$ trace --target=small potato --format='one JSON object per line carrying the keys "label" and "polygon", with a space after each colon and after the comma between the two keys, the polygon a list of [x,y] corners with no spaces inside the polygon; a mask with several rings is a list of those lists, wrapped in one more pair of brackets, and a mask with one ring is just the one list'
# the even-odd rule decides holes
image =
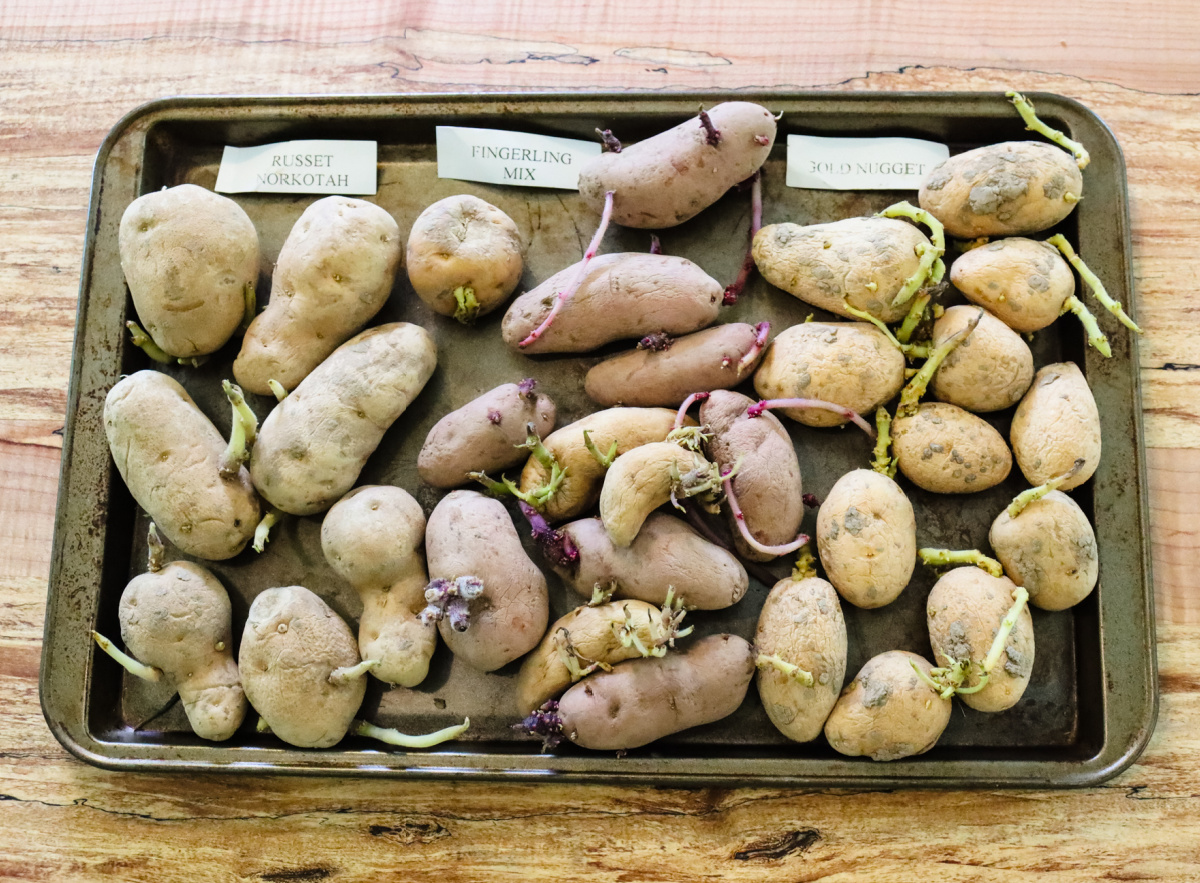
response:
{"label": "small potato", "polygon": [[535,380],[524,380],[520,384],[508,383],[487,392],[442,418],[430,431],[418,456],[417,469],[422,480],[433,487],[447,488],[469,483],[468,473],[502,470],[520,463],[528,457],[528,451],[523,448],[528,436],[527,428],[531,423],[540,438],[553,431],[556,418],[556,406],[551,397],[534,392]]}
{"label": "small potato", "polygon": [[[830,583],[818,578],[785,579],[775,585],[767,597],[759,617],[754,644],[759,654],[758,691],[764,707],[773,724],[788,738],[798,742],[811,741],[819,736],[839,696],[846,672],[847,632],[837,595]],[[777,667],[763,664],[763,656],[772,657],[799,668],[812,676],[813,685],[807,686]]]}
{"label": "small potato", "polygon": [[1098,408],[1089,386],[1080,369],[1073,362],[1046,365],[1038,371],[1029,390],[1017,407],[1012,420],[1010,438],[1018,466],[1031,485],[1037,486],[1070,470],[1078,458],[1086,461],[1081,469],[1058,487],[1064,491],[1078,487],[1094,474],[1101,456],[1101,432]]}
{"label": "small potato", "polygon": [[913,416],[897,417],[892,426],[894,456],[901,472],[922,489],[937,493],[973,493],[993,487],[1003,481],[1012,469],[1012,454],[999,432],[981,418],[953,405],[935,402],[920,404]]}
{"label": "small potato", "polygon": [[872,217],[859,217],[809,226],[786,223],[763,226],[754,238],[752,252],[758,270],[768,282],[807,303],[842,316],[852,317],[845,305],[868,313],[888,323],[902,319],[910,308],[909,304],[892,305],[893,300],[920,265],[919,246],[932,247],[927,237],[914,225],[896,219]]}
{"label": "small potato", "polygon": [[1062,610],[1081,602],[1096,586],[1098,578],[1098,552],[1094,531],[1085,513],[1071,497],[1056,490],[1027,505],[1015,519],[1005,509],[993,522],[989,535],[989,541],[1010,580],[1028,590],[1030,603],[1044,610]]}
{"label": "small potato", "polygon": [[[976,413],[990,412],[1004,409],[1016,404],[1029,388],[1033,378],[1033,358],[1029,346],[1015,331],[990,313],[984,312],[977,325],[942,362],[934,375],[930,388],[937,399]],[[981,312],[977,307],[960,305],[951,307],[934,324],[932,341],[935,348],[966,327]]]}
{"label": "small potato", "polygon": [[499,307],[517,287],[523,267],[521,238],[515,222],[499,208],[472,195],[461,194],[444,198],[426,208],[415,221],[409,235],[406,262],[408,277],[417,295],[439,314],[453,317],[466,325]]}
{"label": "small potato", "polygon": [[912,504],[892,479],[874,470],[858,469],[843,476],[835,484],[819,508],[816,531],[819,556],[829,580],[844,600],[861,608],[876,608],[891,603],[909,583],[916,562],[916,524]]}
{"label": "small potato", "polygon": [[952,702],[943,698],[919,678],[913,668],[914,663],[927,677],[932,667],[923,657],[906,651],[892,650],[878,655],[869,660],[842,693],[825,725],[825,736],[835,751],[848,756],[867,756],[876,761],[891,761],[925,753],[934,746],[950,721]]}
{"label": "small potato", "polygon": [[653,442],[636,448],[616,458],[605,477],[600,498],[600,515],[606,530],[617,547],[626,548],[632,544],[648,514],[672,500],[672,495],[685,496],[693,484],[698,483],[712,492],[720,488],[713,467],[701,454],[687,450],[673,442]]}
{"label": "small potato", "polygon": [[[590,261],[578,289],[564,304],[551,326],[534,342],[519,350],[526,354],[588,352],[613,341],[641,337],[652,333],[685,334],[703,329],[717,320],[724,288],[690,260],[670,255],[639,253],[601,254]],[[557,294],[569,285],[577,272],[577,265],[569,266],[511,303],[501,325],[504,341],[514,349],[547,319]]]}
{"label": "small potato", "polygon": [[376,314],[389,297],[401,259],[402,246],[398,225],[387,211],[374,204],[344,196],[329,196],[312,203],[297,221],[282,246],[273,275],[271,295],[267,308],[251,322],[233,367],[235,378],[246,391],[270,396],[269,380],[275,380],[290,392],[333,351],[361,329]]}
{"label": "small potato", "polygon": [[950,269],[950,281],[970,301],[985,308],[1017,332],[1033,332],[1049,326],[1062,314],[1065,301],[1075,292],[1075,279],[1070,267],[1055,247],[1044,242],[1018,237],[995,240],[957,257]]}
{"label": "small potato", "polygon": [[[774,339],[754,377],[754,388],[763,399],[814,398],[842,405],[860,414],[868,414],[898,394],[905,383],[905,357],[876,327],[864,322],[836,323],[806,322],[789,327]],[[795,408],[779,409],[791,419],[808,426],[827,427],[843,425],[848,419],[827,410]]]}
{"label": "small potato", "polygon": [[709,109],[708,116],[719,137],[714,145],[700,119],[695,117],[669,130],[625,147],[619,152],[607,152],[591,159],[579,171],[579,195],[598,212],[602,209],[607,191],[614,191],[612,221],[623,226],[646,229],[659,229],[682,224],[718,200],[730,187],[750,177],[766,161],[776,136],[775,117],[762,106],[746,102],[726,102]]}
{"label": "small potato", "polygon": [[1000,143],[974,149],[951,157],[933,169],[923,183],[919,193],[920,206],[935,216],[944,225],[947,235],[965,239],[987,236],[1023,235],[1046,230],[1063,220],[1074,208],[1082,193],[1082,175],[1072,155],[1049,143],[1024,141]]}
{"label": "small potato", "polygon": [[186,184],[145,194],[132,202],[122,216],[119,232],[120,261],[139,318],[154,343],[170,356],[188,358],[216,352],[233,335],[245,316],[247,295],[252,298],[259,274],[259,240],[252,221],[235,201],[195,185]]}
{"label": "small potato", "polygon": [[146,369],[124,378],[112,387],[105,400],[104,425],[111,452],[119,472],[136,501],[167,538],[185,554],[210,560],[226,560],[240,553],[254,533],[260,517],[260,504],[245,467],[229,478],[219,474],[227,443],[179,383],[162,373]]}

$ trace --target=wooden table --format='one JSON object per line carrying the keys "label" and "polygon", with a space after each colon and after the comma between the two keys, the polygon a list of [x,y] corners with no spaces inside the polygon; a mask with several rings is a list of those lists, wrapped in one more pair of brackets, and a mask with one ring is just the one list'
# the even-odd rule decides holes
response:
{"label": "wooden table", "polygon": [[[498,3],[483,2],[379,4],[267,0],[246,10],[157,0],[44,4],[9,0],[0,11],[0,608],[0,876],[36,880],[567,880],[586,876],[612,881],[726,879],[858,881],[1083,880],[1200,880],[1200,595],[1190,556],[1200,551],[1200,308],[1195,291],[1200,262],[1200,7],[1189,0],[982,4],[977,11],[943,1],[686,2]],[[54,742],[39,712],[37,680],[67,382],[92,159],[107,130],[129,109],[165,94],[737,88],[872,90],[1046,90],[1080,99],[1112,125],[1128,162],[1151,490],[1161,697],[1158,729],[1139,763],[1103,787],[1073,792],[886,792],[646,789],[108,773],[75,761]]]}

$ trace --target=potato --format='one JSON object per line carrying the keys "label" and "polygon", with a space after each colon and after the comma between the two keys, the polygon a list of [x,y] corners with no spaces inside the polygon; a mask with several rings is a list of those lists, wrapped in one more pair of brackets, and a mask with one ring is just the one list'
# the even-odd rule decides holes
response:
{"label": "potato", "polygon": [[[1002,410],[1016,404],[1029,388],[1033,378],[1033,357],[1028,345],[1016,332],[990,313],[984,312],[977,325],[942,362],[935,373],[930,386],[931,393],[938,399],[972,412],[981,413]],[[935,348],[967,326],[980,312],[976,307],[960,305],[951,307],[934,323],[932,341]]]}
{"label": "potato", "polygon": [[951,157],[933,169],[922,185],[919,194],[919,204],[943,224],[948,235],[966,239],[987,236],[1023,235],[1045,230],[1060,222],[1073,210],[1082,193],[1082,177],[1074,159],[1070,154],[1048,143],[1024,141],[1001,143],[973,149]]}
{"label": "potato", "polygon": [[334,673],[360,663],[356,640],[346,623],[316,594],[299,586],[266,589],[254,599],[248,615],[239,652],[239,666],[247,699],[277,737],[292,745],[307,748],[325,748],[337,744],[344,737],[362,703],[366,688],[364,676],[341,678]]}
{"label": "potato", "polygon": [[1101,430],[1097,405],[1085,378],[1075,363],[1066,362],[1047,365],[1038,371],[1029,390],[1016,408],[1010,430],[1010,440],[1019,468],[1031,485],[1039,485],[1071,469],[1078,458],[1085,461],[1082,468],[1059,486],[1062,491],[1080,486],[1094,474],[1101,456]]}
{"label": "potato", "polygon": [[[798,742],[811,741],[819,736],[842,688],[846,671],[847,632],[837,595],[830,583],[815,577],[800,579],[788,578],[777,583],[768,595],[759,616],[754,644],[760,656],[757,686],[764,708],[773,724],[788,738]],[[762,664],[764,655],[798,667],[812,677],[812,685],[806,685],[777,667]]]}
{"label": "potato", "polygon": [[1028,505],[1014,519],[1003,509],[990,528],[989,541],[1008,578],[1028,591],[1030,603],[1044,610],[1062,610],[1081,602],[1095,588],[1098,578],[1098,553],[1094,531],[1085,513],[1071,497],[1059,491],[1051,491]]}
{"label": "potato", "polygon": [[343,196],[329,196],[312,203],[296,222],[283,245],[274,269],[270,301],[266,309],[252,321],[232,369],[238,382],[245,390],[263,395],[272,394],[267,380],[275,380],[290,392],[331,353],[364,326],[378,312],[390,295],[400,262],[402,249],[398,225],[387,211],[371,203]]}
{"label": "potato", "polygon": [[937,402],[920,404],[914,415],[897,417],[892,426],[894,457],[901,472],[922,489],[937,493],[973,493],[990,488],[1003,481],[1011,470],[1012,454],[999,432],[981,418],[953,405]]}
{"label": "potato", "polygon": [[[931,591],[927,600],[927,623],[933,652],[939,665],[947,668],[956,661],[983,663],[988,655],[1001,623],[1013,605],[1017,587],[1006,577],[996,578],[977,567],[967,566],[953,569],[940,578]],[[973,693],[960,693],[959,698],[972,708],[985,712],[1001,711],[1012,707],[1019,701],[1028,683],[1034,663],[1034,636],[1032,619],[1028,606],[1023,606],[1005,648],[984,689]],[[978,666],[970,666],[963,686],[972,687],[981,682]]]}
{"label": "potato", "polygon": [[139,320],[156,345],[170,356],[188,358],[212,353],[224,345],[238,328],[245,316],[247,296],[252,299],[259,275],[259,239],[253,224],[242,208],[232,200],[190,183],[142,195],[131,203],[122,216],[119,231],[120,260]]}
{"label": "potato", "polygon": [[645,229],[672,227],[685,222],[718,200],[729,188],[753,175],[766,161],[776,136],[775,117],[762,106],[745,102],[728,102],[715,105],[707,114],[719,137],[714,145],[700,119],[693,118],[673,128],[623,148],[620,152],[606,152],[590,160],[579,171],[579,194],[595,211],[601,211],[607,191],[615,191],[612,220],[619,225]]}
{"label": "potato", "polygon": [[467,325],[500,306],[517,287],[523,267],[521,238],[515,222],[499,208],[472,195],[461,194],[444,198],[424,209],[414,223],[408,238],[406,264],[408,277],[416,294],[439,314],[453,317]]}
{"label": "potato", "polygon": [[124,378],[112,387],[105,400],[104,423],[110,449],[119,472],[136,501],[169,540],[185,554],[210,560],[225,560],[238,554],[252,537],[260,517],[260,505],[246,469],[240,467],[236,475],[224,477],[219,472],[227,443],[179,383],[159,371],[143,370]]}
{"label": "potato", "polygon": [[250,473],[259,492],[275,507],[298,516],[324,511],[352,487],[371,453],[375,450],[386,431],[424,387],[436,366],[436,350],[432,338],[422,327],[405,323],[395,323],[372,328],[347,341],[304,379],[300,386],[273,409],[261,426],[250,459]]}
{"label": "potato", "polygon": [[[589,262],[579,287],[566,301],[552,324],[536,341],[520,350],[526,354],[587,352],[616,340],[642,337],[651,333],[685,334],[703,329],[717,320],[724,288],[690,260],[670,255],[639,253],[613,253],[596,256]],[[502,337],[510,347],[517,348],[549,315],[556,295],[571,283],[579,265],[573,265],[557,273],[532,290],[519,296],[510,306],[502,322]]]}
{"label": "potato", "polygon": [[359,622],[358,643],[361,659],[378,661],[371,674],[389,684],[412,687],[424,681],[437,640],[437,629],[419,618],[425,606],[424,592],[428,581],[422,552],[426,520],[420,505],[402,488],[386,486],[366,486],[350,491],[328,511],[321,526],[321,544],[324,557],[334,571],[354,587],[364,605]]}
{"label": "potato", "polygon": [[852,317],[846,306],[869,313],[887,323],[901,320],[911,308],[909,304],[891,305],[907,280],[919,270],[920,261],[919,246],[931,247],[929,240],[917,227],[902,220],[874,217],[860,217],[809,226],[786,223],[763,226],[754,237],[752,251],[757,268],[768,282],[807,303],[845,317]]}
{"label": "potato", "polygon": [[984,307],[1017,332],[1033,332],[1049,326],[1062,314],[1064,302],[1075,293],[1075,279],[1070,267],[1055,247],[1044,242],[1017,237],[993,241],[964,253],[950,267],[950,282],[972,302]]}
{"label": "potato", "polygon": [[[860,414],[868,414],[894,397],[904,385],[906,364],[904,356],[876,327],[864,322],[835,323],[807,322],[792,326],[779,334],[771,344],[754,378],[755,389],[763,399],[814,398],[842,405]],[[817,427],[845,425],[847,418],[826,410],[795,408],[782,408],[782,413],[801,424]]]}
{"label": "potato", "polygon": [[867,756],[876,761],[890,761],[925,753],[933,747],[949,723],[952,705],[921,680],[913,669],[914,663],[927,676],[932,667],[928,661],[913,653],[895,650],[876,655],[864,665],[855,678],[843,691],[825,725],[825,736],[835,751],[848,756]]}
{"label": "potato", "polygon": [[672,500],[673,495],[680,499],[698,492],[717,493],[720,488],[720,480],[712,465],[701,454],[688,450],[672,442],[651,442],[618,456],[606,473],[600,497],[600,517],[616,547],[627,548],[633,542],[647,516],[656,509]]}
{"label": "potato", "polygon": [[447,488],[469,483],[468,473],[502,470],[520,463],[529,456],[524,447],[528,434],[527,428],[531,423],[539,437],[544,437],[553,430],[556,419],[556,406],[551,397],[534,392],[535,380],[524,380],[520,384],[508,383],[487,392],[442,418],[430,431],[418,456],[417,469],[422,480],[433,487]]}
{"label": "potato", "polygon": [[818,512],[816,532],[819,556],[830,582],[844,599],[860,608],[876,608],[891,603],[909,583],[916,562],[916,524],[912,504],[892,479],[878,472],[866,469],[857,469],[841,477],[827,495]]}
{"label": "potato", "polygon": [[485,672],[496,670],[532,650],[546,631],[549,613],[547,586],[544,576],[523,550],[520,539],[504,505],[477,492],[460,490],[447,494],[435,508],[428,521],[425,542],[431,581],[473,577],[482,582],[482,592],[469,606],[469,623],[463,631],[456,628],[452,617],[443,617],[437,625],[447,646],[470,667]]}

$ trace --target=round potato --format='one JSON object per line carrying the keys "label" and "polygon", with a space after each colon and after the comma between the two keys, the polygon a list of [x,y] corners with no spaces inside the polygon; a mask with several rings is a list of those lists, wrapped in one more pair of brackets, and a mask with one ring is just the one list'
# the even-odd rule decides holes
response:
{"label": "round potato", "polygon": [[[1028,344],[1004,322],[985,311],[976,326],[941,363],[934,375],[930,387],[932,393],[937,399],[976,413],[990,412],[1004,409],[1016,404],[1029,388],[1033,378],[1033,358]],[[951,307],[934,324],[932,341],[935,348],[966,327],[980,312],[976,307],[960,305]]]}
{"label": "round potato", "polygon": [[953,263],[950,269],[950,281],[970,301],[986,309],[1017,332],[1033,332],[1049,326],[1062,314],[1064,302],[1075,292],[1075,279],[1070,267],[1055,247],[1044,242],[1018,237],[1011,237],[991,242],[962,254]]}
{"label": "round potato", "polygon": [[1073,362],[1047,365],[1038,371],[1029,390],[1016,408],[1010,430],[1010,440],[1019,468],[1031,485],[1038,486],[1072,469],[1077,459],[1085,460],[1083,467],[1059,486],[1062,491],[1080,486],[1094,474],[1101,456],[1101,432],[1098,408],[1089,386],[1080,369]]}
{"label": "round potato", "polygon": [[983,419],[954,405],[936,402],[920,404],[912,416],[897,417],[892,426],[894,457],[901,472],[922,489],[937,493],[972,493],[990,488],[1003,481],[1011,471],[1012,454],[1000,433]]}

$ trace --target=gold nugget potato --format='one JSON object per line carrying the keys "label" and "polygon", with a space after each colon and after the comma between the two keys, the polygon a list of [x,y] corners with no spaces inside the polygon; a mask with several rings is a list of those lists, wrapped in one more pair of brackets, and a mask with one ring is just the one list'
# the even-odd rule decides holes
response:
{"label": "gold nugget potato", "polygon": [[[940,364],[931,382],[930,390],[937,399],[976,413],[990,412],[1004,409],[1016,404],[1029,388],[1033,378],[1033,358],[1028,344],[1012,328],[985,311],[975,327]],[[961,305],[950,307],[935,323],[933,329],[933,346],[937,347],[969,324],[981,312],[975,307]]]}
{"label": "gold nugget potato", "polygon": [[986,309],[1016,331],[1025,333],[1039,330],[1051,324],[1062,314],[1064,303],[1075,291],[1075,279],[1070,267],[1055,247],[1044,242],[1018,237],[1011,237],[994,241],[969,251],[956,258],[950,268],[950,281],[970,301]]}
{"label": "gold nugget potato", "polygon": [[1074,489],[1093,475],[1101,457],[1101,433],[1098,409],[1090,388],[1078,366],[1070,362],[1047,365],[1038,371],[1032,385],[1014,413],[1010,433],[1013,451],[1020,469],[1031,485],[1039,485],[1070,470],[1078,458],[1085,461],[1083,467],[1059,486],[1063,490]]}
{"label": "gold nugget potato", "polygon": [[992,487],[1004,480],[1012,468],[1012,454],[1000,433],[983,419],[954,405],[936,402],[920,404],[912,416],[898,416],[892,425],[894,457],[901,472],[922,489],[937,493],[972,493]]}

